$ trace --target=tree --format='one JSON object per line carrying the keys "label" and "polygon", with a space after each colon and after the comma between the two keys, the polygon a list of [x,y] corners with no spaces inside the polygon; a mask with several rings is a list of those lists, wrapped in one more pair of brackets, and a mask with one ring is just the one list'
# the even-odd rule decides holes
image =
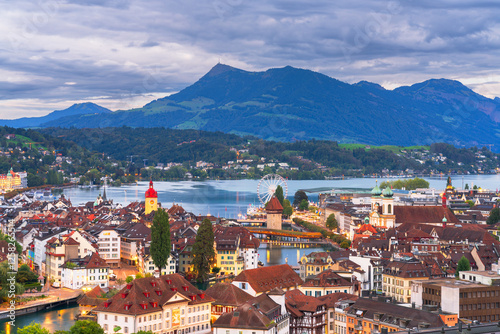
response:
{"label": "tree", "polygon": [[309,204],[308,200],[304,199],[300,202],[299,206],[299,210],[304,211],[308,210]]}
{"label": "tree", "polygon": [[469,190],[469,186],[468,183],[466,183],[464,188],[465,190]]}
{"label": "tree", "polygon": [[139,279],[144,277],[143,276],[141,273],[137,273],[135,276],[135,279]]}
{"label": "tree", "polygon": [[276,197],[279,201],[282,206],[284,206],[284,196],[283,189],[279,184],[276,189],[275,194]]}
{"label": "tree", "polygon": [[170,236],[170,232],[169,217],[167,212],[163,209],[159,208],[156,212],[153,221],[151,231],[151,242],[150,251],[153,261],[155,265],[160,271],[161,276],[161,269],[165,267],[168,261],[170,255],[171,243]]}
{"label": "tree", "polygon": [[337,229],[338,227],[338,223],[336,219],[335,214],[330,214],[327,219],[326,222],[326,226],[331,230]]}
{"label": "tree", "polygon": [[490,225],[494,225],[500,221],[500,208],[496,207],[491,210],[488,218],[486,222]]}
{"label": "tree", "polygon": [[344,240],[343,240],[340,245],[341,248],[347,249],[349,248],[351,243],[350,240],[346,240],[348,239]]}
{"label": "tree", "polygon": [[303,200],[307,200],[308,202],[308,197],[306,193],[304,191],[300,190],[299,190],[295,193],[294,198],[293,206],[298,207]]}
{"label": "tree", "polygon": [[471,209],[475,204],[475,202],[471,200],[467,200],[466,203],[470,205],[469,206]]}
{"label": "tree", "polygon": [[136,333],[137,334],[153,334],[152,331],[145,331],[141,330]]}
{"label": "tree", "polygon": [[131,276],[127,276],[125,281],[127,282],[125,283],[129,283],[133,281],[135,279]]}
{"label": "tree", "polygon": [[50,334],[49,330],[43,327],[38,323],[36,323],[32,322],[31,324],[17,330],[17,333],[20,334]]}
{"label": "tree", "polygon": [[104,334],[104,330],[100,327],[100,325],[95,322],[87,320],[78,320],[80,321],[76,321],[74,325],[70,328],[69,333],[72,334]]}
{"label": "tree", "polygon": [[459,272],[462,271],[468,271],[471,269],[469,260],[464,256],[462,256],[457,265],[457,267],[455,275],[458,279],[459,275]]}
{"label": "tree", "polygon": [[198,281],[203,281],[207,279],[210,271],[211,266],[213,263],[215,258],[214,241],[213,226],[209,219],[205,218],[202,223],[199,229],[192,249],[194,273]]}
{"label": "tree", "polygon": [[286,217],[290,217],[293,213],[293,208],[292,208],[289,200],[287,199],[285,199],[283,205],[283,211],[282,215]]}

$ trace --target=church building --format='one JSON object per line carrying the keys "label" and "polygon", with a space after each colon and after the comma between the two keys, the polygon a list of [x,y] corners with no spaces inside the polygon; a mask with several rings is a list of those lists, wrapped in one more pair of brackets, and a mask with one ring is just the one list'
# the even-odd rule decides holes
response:
{"label": "church building", "polygon": [[394,200],[393,196],[394,194],[390,187],[385,188],[383,191],[376,185],[371,192],[371,211],[369,215],[370,224],[375,227],[388,228],[394,228],[396,219],[394,212]]}

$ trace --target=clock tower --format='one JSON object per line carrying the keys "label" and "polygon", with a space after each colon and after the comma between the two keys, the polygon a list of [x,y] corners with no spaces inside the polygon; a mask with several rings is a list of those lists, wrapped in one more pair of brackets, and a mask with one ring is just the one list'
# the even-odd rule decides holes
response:
{"label": "clock tower", "polygon": [[145,213],[146,215],[152,212],[152,211],[156,211],[158,207],[157,197],[157,193],[155,189],[153,187],[153,181],[151,180],[149,184],[149,189],[146,191],[145,196]]}

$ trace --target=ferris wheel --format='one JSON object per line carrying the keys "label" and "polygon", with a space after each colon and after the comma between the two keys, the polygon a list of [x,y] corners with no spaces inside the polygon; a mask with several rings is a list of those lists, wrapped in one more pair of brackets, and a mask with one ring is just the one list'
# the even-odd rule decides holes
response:
{"label": "ferris wheel", "polygon": [[275,174],[266,174],[259,182],[257,188],[257,194],[259,199],[261,203],[265,205],[271,199],[275,192],[278,186],[282,187],[284,195],[284,198],[287,198],[288,193],[288,189],[287,184],[284,178],[279,175]]}

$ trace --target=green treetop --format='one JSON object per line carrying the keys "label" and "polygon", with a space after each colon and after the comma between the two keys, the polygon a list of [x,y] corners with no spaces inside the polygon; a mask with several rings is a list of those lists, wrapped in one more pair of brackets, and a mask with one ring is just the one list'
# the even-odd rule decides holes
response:
{"label": "green treetop", "polygon": [[50,334],[49,330],[43,327],[38,323],[36,323],[32,322],[31,324],[17,330],[17,333],[20,334]]}
{"label": "green treetop", "polygon": [[168,214],[165,210],[160,208],[156,212],[153,221],[151,231],[151,240],[150,253],[152,257],[154,265],[160,270],[160,276],[161,274],[161,269],[165,267],[168,261],[170,254],[171,244],[170,235],[170,231],[169,218]]}
{"label": "green treetop", "polygon": [[104,330],[100,327],[100,325],[93,321],[85,320],[79,320],[81,321],[76,321],[74,325],[70,328],[69,334],[104,334]]}
{"label": "green treetop", "polygon": [[196,276],[199,281],[203,281],[207,279],[210,272],[211,265],[212,265],[215,259],[214,241],[214,237],[212,224],[209,219],[204,219],[198,231],[192,251],[193,259],[194,272]]}
{"label": "green treetop", "polygon": [[299,190],[295,193],[294,198],[293,206],[298,207],[303,200],[307,200],[308,202],[308,197],[306,193],[304,191],[300,190]]}
{"label": "green treetop", "polygon": [[283,189],[279,184],[276,189],[275,194],[276,197],[279,201],[282,206],[284,206],[284,196]]}
{"label": "green treetop", "polygon": [[326,226],[330,229],[332,230],[337,229],[338,225],[338,223],[336,219],[335,214],[330,214],[327,219],[326,222]]}
{"label": "green treetop", "polygon": [[494,225],[500,221],[500,208],[496,207],[491,210],[488,218],[486,222],[490,225]]}
{"label": "green treetop", "polygon": [[456,274],[455,272],[456,277],[459,277],[459,272],[464,271],[470,271],[470,269],[471,269],[469,260],[464,256],[462,256],[457,265]]}

